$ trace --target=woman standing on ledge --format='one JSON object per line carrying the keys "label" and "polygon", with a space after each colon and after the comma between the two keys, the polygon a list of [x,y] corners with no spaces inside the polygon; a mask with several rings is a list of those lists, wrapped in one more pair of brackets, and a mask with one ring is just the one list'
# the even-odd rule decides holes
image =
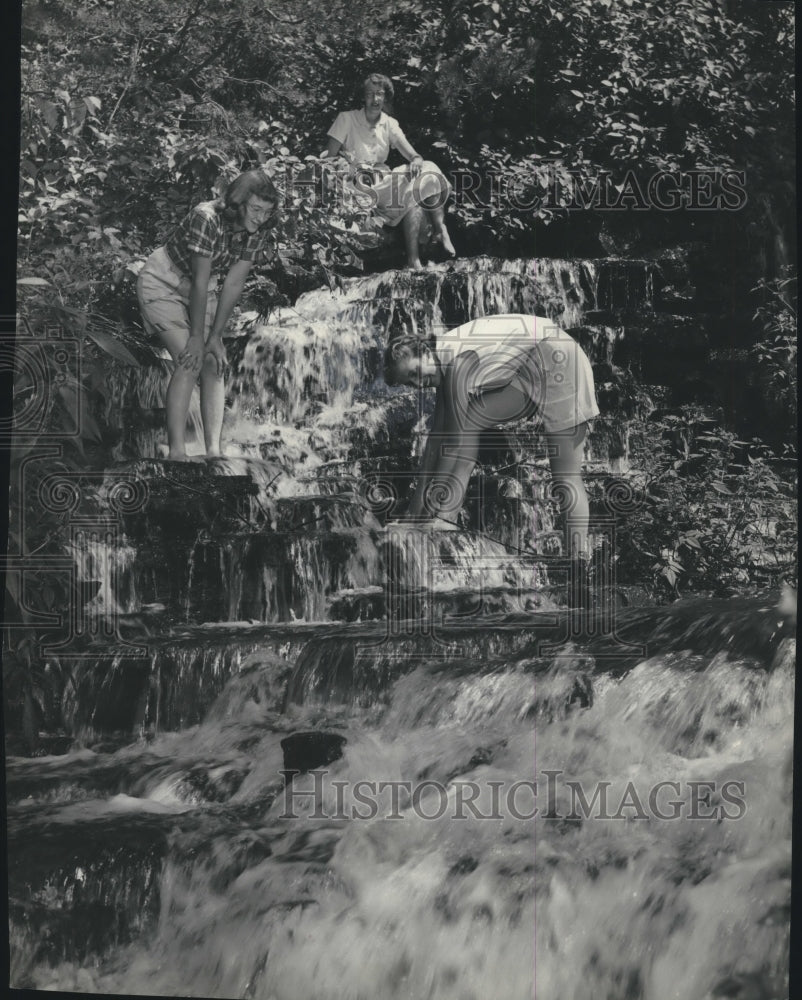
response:
{"label": "woman standing on ledge", "polygon": [[[198,203],[164,244],[152,253],[137,277],[137,294],[146,332],[157,337],[170,353],[175,366],[166,395],[169,459],[187,461],[185,442],[186,423],[192,389],[200,379],[200,402],[207,458],[220,455],[225,395],[224,382],[225,356],[222,334],[233,309],[239,299],[252,264],[264,255],[268,227],[278,206],[278,194],[271,180],[259,169],[240,174],[228,187],[223,200]],[[218,300],[216,290],[218,275],[227,271]]]}
{"label": "woman standing on ledge", "polygon": [[[389,226],[402,225],[409,267],[421,269],[419,242],[424,212],[430,220],[434,236],[450,256],[456,255],[444,222],[444,207],[452,187],[437,166],[417,153],[406,138],[397,120],[383,112],[385,102],[392,99],[394,92],[392,83],[385,75],[373,74],[364,81],[364,108],[339,113],[328,133],[327,156],[332,157],[342,153],[351,161],[356,178],[368,184],[373,193],[377,215]],[[409,161],[408,165],[391,170],[385,165],[391,148],[396,149]]]}
{"label": "woman standing on ledge", "polygon": [[590,361],[574,340],[545,317],[511,314],[479,318],[437,337],[434,347],[415,337],[403,337],[388,346],[385,358],[385,376],[388,383],[437,389],[433,423],[423,454],[419,476],[409,510],[410,519],[428,521],[436,528],[453,530],[479,450],[481,432],[495,426],[534,417],[548,444],[553,491],[565,518],[565,554],[571,558],[570,597],[574,607],[587,602],[589,504],[581,472],[588,423],[599,415]]}

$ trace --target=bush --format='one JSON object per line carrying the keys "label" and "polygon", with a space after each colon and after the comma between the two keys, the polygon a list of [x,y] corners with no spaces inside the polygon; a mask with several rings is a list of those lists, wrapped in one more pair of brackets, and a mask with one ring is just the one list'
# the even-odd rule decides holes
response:
{"label": "bush", "polygon": [[763,332],[751,352],[757,375],[756,380],[771,421],[775,424],[777,439],[792,443],[795,449],[797,438],[798,400],[796,278],[788,276],[767,281],[763,279],[753,291],[762,298],[753,318],[760,324]]}
{"label": "bush", "polygon": [[632,443],[645,467],[638,476],[634,507],[617,524],[618,574],[621,581],[645,584],[655,597],[676,599],[682,590],[723,594],[750,587],[777,586],[781,580],[796,580],[796,482],[793,476],[794,462],[779,458],[759,440],[743,442],[695,409],[687,407],[675,414],[642,424]]}

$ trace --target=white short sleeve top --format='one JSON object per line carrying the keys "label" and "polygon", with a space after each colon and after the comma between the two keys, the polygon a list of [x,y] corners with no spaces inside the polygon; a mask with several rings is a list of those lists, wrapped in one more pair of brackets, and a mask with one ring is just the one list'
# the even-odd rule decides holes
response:
{"label": "white short sleeve top", "polygon": [[398,148],[399,139],[406,142],[404,134],[397,120],[382,112],[377,122],[372,125],[368,122],[363,109],[340,112],[327,134],[343,144],[344,151],[350,155],[355,162],[371,164],[381,164],[386,162],[390,149]]}

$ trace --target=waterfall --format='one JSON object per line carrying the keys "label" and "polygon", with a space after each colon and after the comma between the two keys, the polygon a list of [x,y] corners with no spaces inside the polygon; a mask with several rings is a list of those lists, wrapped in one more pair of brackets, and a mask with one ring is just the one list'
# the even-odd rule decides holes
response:
{"label": "waterfall", "polygon": [[[787,995],[791,765],[795,646],[791,609],[771,595],[728,600],[696,597],[664,607],[627,607],[625,589],[602,579],[599,610],[585,629],[566,608],[566,574],[543,446],[520,427],[484,445],[454,532],[395,521],[409,501],[432,410],[432,395],[383,385],[382,356],[389,339],[407,331],[426,337],[477,317],[505,312],[549,315],[579,340],[593,364],[602,412],[587,440],[586,471],[597,499],[612,476],[623,495],[638,471],[631,429],[674,392],[676,333],[702,357],[709,339],[704,319],[673,316],[661,306],[662,264],[635,260],[498,260],[482,257],[418,272],[390,272],[307,293],[266,321],[245,314],[237,331],[224,425],[225,457],[200,463],[163,462],[165,359],[136,371],[111,362],[105,415],[119,433],[118,463],[98,473],[65,518],[81,604],[74,622],[102,620],[106,630],[82,630],[80,647],[54,645],[30,675],[32,698],[47,700],[58,723],[50,757],[9,757],[7,776],[12,985],[93,993],[325,1000],[643,998]],[[594,523],[596,549],[612,545],[611,527]]]}

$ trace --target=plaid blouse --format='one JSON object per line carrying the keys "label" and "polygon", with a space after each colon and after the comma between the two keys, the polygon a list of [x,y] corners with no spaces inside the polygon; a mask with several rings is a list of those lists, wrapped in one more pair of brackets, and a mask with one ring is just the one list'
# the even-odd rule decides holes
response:
{"label": "plaid blouse", "polygon": [[260,262],[264,260],[268,241],[268,231],[263,228],[252,234],[244,230],[235,232],[231,224],[223,218],[221,202],[210,201],[199,204],[192,209],[168,239],[165,245],[168,255],[177,269],[186,276],[192,277],[191,256],[195,254],[211,258],[212,272],[226,271],[236,261]]}

